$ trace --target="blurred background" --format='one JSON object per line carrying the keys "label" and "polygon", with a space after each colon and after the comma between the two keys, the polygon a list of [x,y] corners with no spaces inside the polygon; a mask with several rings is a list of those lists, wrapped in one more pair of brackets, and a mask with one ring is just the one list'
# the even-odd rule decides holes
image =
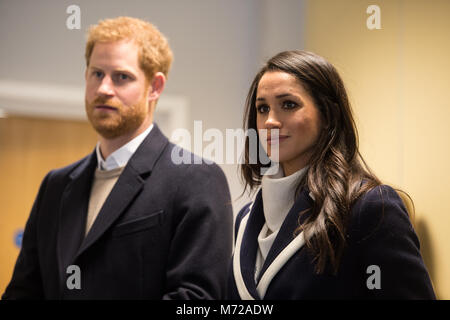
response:
{"label": "blurred background", "polygon": [[[450,127],[450,0],[338,0],[229,0],[103,1],[0,0],[0,290],[2,294],[10,278],[20,247],[22,231],[42,179],[49,170],[67,165],[93,151],[98,138],[84,117],[84,50],[87,28],[101,19],[125,15],[141,18],[153,23],[166,35],[174,52],[175,58],[165,91],[157,107],[156,121],[169,138],[175,129],[184,128],[193,134],[194,121],[202,120],[202,129],[217,128],[225,135],[225,130],[241,128],[246,94],[254,75],[263,62],[279,51],[295,49],[309,50],[325,57],[340,71],[349,92],[359,129],[361,153],[375,173],[386,183],[408,192],[415,204],[414,225],[421,241],[421,250],[439,299],[450,299],[450,252],[446,247],[450,240],[450,175],[448,168]],[[241,197],[242,189],[236,164],[221,164],[230,185],[235,215],[249,199],[248,194]],[[73,4],[80,8],[80,28],[69,29],[66,24],[73,12],[66,9]],[[379,12],[366,10],[376,4]]]}

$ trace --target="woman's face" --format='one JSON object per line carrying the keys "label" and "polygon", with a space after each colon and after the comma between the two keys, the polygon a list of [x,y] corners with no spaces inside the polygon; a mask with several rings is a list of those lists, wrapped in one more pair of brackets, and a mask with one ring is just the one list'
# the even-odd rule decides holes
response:
{"label": "woman's face", "polygon": [[[320,114],[314,103],[312,98],[306,91],[299,81],[293,76],[287,73],[279,71],[271,71],[264,74],[260,80],[257,88],[256,99],[256,120],[259,137],[269,157],[274,156],[276,152],[274,148],[278,148],[278,160],[282,167],[286,176],[295,172],[308,165],[313,149],[318,139],[322,127]],[[279,139],[276,139],[274,132],[269,129],[279,129]]]}

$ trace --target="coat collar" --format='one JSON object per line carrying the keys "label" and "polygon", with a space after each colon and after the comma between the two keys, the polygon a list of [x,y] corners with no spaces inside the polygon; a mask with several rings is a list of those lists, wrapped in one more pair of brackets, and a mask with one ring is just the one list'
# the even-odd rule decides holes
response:
{"label": "coat collar", "polygon": [[242,299],[259,299],[264,297],[267,289],[275,275],[283,266],[305,243],[303,232],[296,236],[294,233],[299,221],[299,213],[312,207],[313,201],[308,194],[309,190],[305,190],[300,193],[282,225],[262,267],[257,284],[254,277],[256,258],[258,247],[257,237],[264,224],[264,220],[263,203],[261,191],[259,191],[251,208],[249,213],[242,221],[238,233],[235,252],[233,260],[233,271],[237,288]]}
{"label": "coat collar", "polygon": [[130,159],[106,200],[88,234],[84,237],[89,197],[93,176],[97,163],[95,151],[83,160],[70,176],[70,180],[63,193],[60,210],[58,240],[58,253],[61,277],[65,277],[67,266],[73,262],[105,233],[135,198],[142,188],[145,181],[151,174],[153,168],[164,150],[168,144],[168,140],[155,123],[154,127]]}

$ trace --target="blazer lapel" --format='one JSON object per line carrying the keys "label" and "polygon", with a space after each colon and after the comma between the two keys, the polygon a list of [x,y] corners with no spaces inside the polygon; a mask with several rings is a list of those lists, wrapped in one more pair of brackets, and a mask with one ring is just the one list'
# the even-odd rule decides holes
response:
{"label": "blazer lapel", "polygon": [[61,200],[61,204],[59,210],[57,244],[57,250],[60,278],[63,279],[66,275],[66,269],[68,265],[72,264],[76,253],[83,239],[86,221],[86,214],[88,206],[88,201],[92,182],[92,178],[97,162],[95,151],[83,160],[80,164],[69,176],[70,181],[63,192]]}
{"label": "blazer lapel", "polygon": [[262,192],[259,191],[250,209],[250,211],[244,218],[241,223],[238,233],[233,261],[233,271],[237,288],[242,299],[246,300],[255,299],[260,299],[256,290],[255,276],[254,278],[256,257],[258,246],[257,237],[265,221],[264,217],[262,199]]}
{"label": "blazer lapel", "polygon": [[[266,258],[258,278],[257,292],[263,298],[272,279],[288,260],[304,245],[305,241],[303,233],[301,233],[294,237],[295,230],[298,226],[299,220],[299,213],[312,207],[314,201],[308,196],[309,191],[303,190],[297,198],[293,206],[290,210],[283,223]],[[307,214],[301,218],[303,222]]]}
{"label": "blazer lapel", "polygon": [[150,176],[152,169],[168,143],[168,139],[164,136],[155,123],[151,131],[130,159],[101,209],[94,223],[78,251],[76,256],[79,256],[101,237],[111,226],[125,210],[136,197],[142,189],[146,179]]}

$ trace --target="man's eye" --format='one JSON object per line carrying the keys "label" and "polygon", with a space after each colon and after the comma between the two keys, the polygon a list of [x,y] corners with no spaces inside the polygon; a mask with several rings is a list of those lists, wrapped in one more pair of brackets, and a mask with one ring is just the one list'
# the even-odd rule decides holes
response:
{"label": "man's eye", "polygon": [[120,73],[116,75],[115,78],[119,81],[123,81],[130,80],[131,78],[130,76],[124,73]]}
{"label": "man's eye", "polygon": [[100,78],[101,78],[103,74],[102,73],[101,71],[94,71],[93,74],[95,77]]}
{"label": "man's eye", "polygon": [[260,113],[265,113],[269,111],[269,107],[266,105],[261,105],[257,106],[257,111]]}

